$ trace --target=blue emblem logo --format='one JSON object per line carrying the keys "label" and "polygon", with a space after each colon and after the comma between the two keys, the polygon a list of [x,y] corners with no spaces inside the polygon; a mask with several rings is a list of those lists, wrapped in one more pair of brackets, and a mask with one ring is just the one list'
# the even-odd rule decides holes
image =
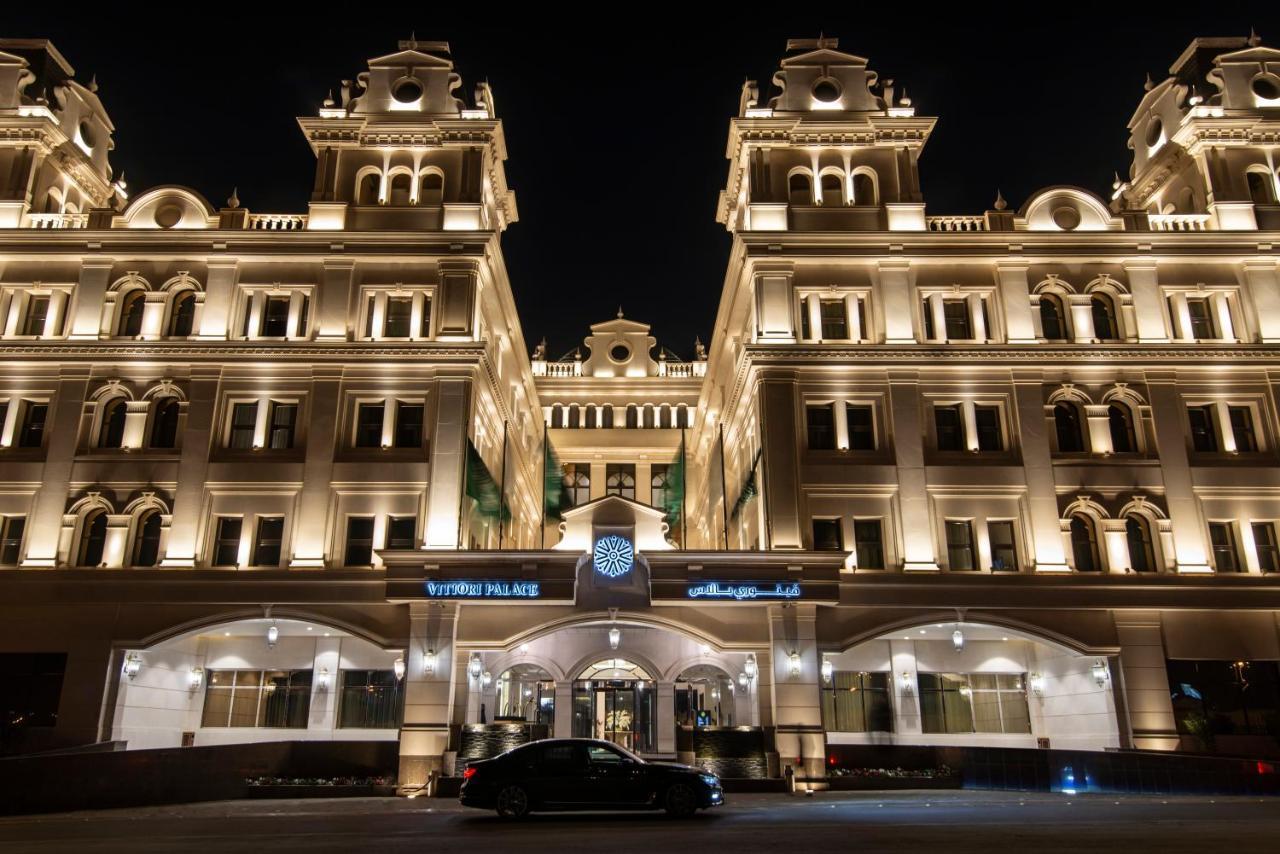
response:
{"label": "blue emblem logo", "polygon": [[597,540],[593,553],[593,566],[595,571],[609,578],[618,578],[630,572],[634,564],[634,546],[626,538],[616,535],[606,535]]}

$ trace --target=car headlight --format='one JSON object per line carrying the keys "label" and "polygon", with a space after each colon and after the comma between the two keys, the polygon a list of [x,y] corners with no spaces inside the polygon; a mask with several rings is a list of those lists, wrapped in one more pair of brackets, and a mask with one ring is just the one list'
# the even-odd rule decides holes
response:
{"label": "car headlight", "polygon": [[720,786],[720,780],[717,775],[709,774],[701,774],[700,776],[702,781],[709,786]]}

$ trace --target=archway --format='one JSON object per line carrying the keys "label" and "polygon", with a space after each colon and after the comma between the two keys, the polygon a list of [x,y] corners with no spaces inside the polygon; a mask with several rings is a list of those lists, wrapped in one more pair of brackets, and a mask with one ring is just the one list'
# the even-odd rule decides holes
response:
{"label": "archway", "polygon": [[580,671],[573,687],[573,736],[608,740],[635,752],[653,753],[657,744],[657,715],[655,683],[653,675],[643,666],[625,658],[615,657],[595,661]]}
{"label": "archway", "polygon": [[555,680],[545,669],[534,663],[515,664],[499,675],[494,684],[494,700],[493,713],[495,722],[527,722],[549,726],[553,725],[555,710]]}
{"label": "archway", "polygon": [[397,740],[403,715],[404,651],[382,648],[348,630],[309,619],[291,616],[246,618],[181,629],[147,645],[121,650],[109,738],[126,743],[128,749],[229,744],[292,740]]}
{"label": "archway", "polygon": [[739,719],[735,703],[738,690],[732,677],[719,667],[708,664],[698,664],[684,670],[675,680],[675,712],[677,725],[687,727],[731,727]]}

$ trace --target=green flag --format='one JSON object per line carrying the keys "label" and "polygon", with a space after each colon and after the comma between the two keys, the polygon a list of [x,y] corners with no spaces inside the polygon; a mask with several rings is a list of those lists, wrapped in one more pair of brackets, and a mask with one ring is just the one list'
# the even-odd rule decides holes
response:
{"label": "green flag", "polygon": [[567,495],[564,486],[564,473],[562,465],[548,437],[544,444],[544,517],[556,520],[561,520],[563,511],[566,507]]}
{"label": "green flag", "polygon": [[668,468],[665,490],[665,504],[664,508],[666,512],[665,520],[673,532],[680,521],[684,502],[685,460],[683,435],[680,450],[675,462]]}
{"label": "green flag", "polygon": [[468,437],[465,479],[465,494],[476,502],[476,511],[479,516],[489,519],[500,519],[508,522],[512,516],[500,489],[487,468],[479,452]]}
{"label": "green flag", "polygon": [[752,465],[733,508],[731,518],[736,519],[748,503],[758,495],[757,471],[761,456],[762,450],[758,450]]}

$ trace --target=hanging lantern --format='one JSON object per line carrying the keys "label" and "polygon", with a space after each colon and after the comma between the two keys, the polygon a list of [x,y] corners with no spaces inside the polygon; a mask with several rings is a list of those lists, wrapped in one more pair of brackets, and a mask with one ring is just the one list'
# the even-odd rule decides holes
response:
{"label": "hanging lantern", "polygon": [[621,635],[620,629],[615,626],[610,628],[608,634],[608,638],[611,649],[615,650],[619,647]]}
{"label": "hanging lantern", "polygon": [[749,678],[745,672],[741,672],[738,676],[738,682],[739,686],[745,689],[749,683]]}
{"label": "hanging lantern", "polygon": [[830,684],[833,678],[834,668],[832,661],[824,657],[821,666],[821,675],[824,682]]}
{"label": "hanging lantern", "polygon": [[800,676],[802,667],[802,662],[800,654],[796,651],[792,651],[789,656],[789,668],[791,677],[796,677]]}
{"label": "hanging lantern", "polygon": [[189,674],[189,690],[196,691],[201,687],[204,676],[204,672],[202,668],[198,667],[193,667]]}
{"label": "hanging lantern", "polygon": [[958,628],[953,632],[952,637],[953,647],[956,652],[959,652],[963,650],[965,645],[965,638],[962,631]]}
{"label": "hanging lantern", "polygon": [[469,661],[468,668],[469,675],[474,679],[479,679],[483,671],[483,667],[481,659],[478,653],[473,653]]}
{"label": "hanging lantern", "polygon": [[1108,667],[1102,659],[1097,659],[1091,668],[1093,677],[1100,688],[1105,685],[1109,676]]}
{"label": "hanging lantern", "polygon": [[141,664],[141,659],[136,653],[130,652],[125,660],[123,667],[123,673],[131,680],[138,674]]}
{"label": "hanging lantern", "polygon": [[275,622],[273,621],[272,625],[268,628],[266,638],[268,647],[273,649],[276,645],[279,637],[279,629]]}
{"label": "hanging lantern", "polygon": [[434,650],[430,649],[425,651],[423,658],[423,670],[424,674],[434,674],[437,662],[437,656]]}
{"label": "hanging lantern", "polygon": [[754,679],[757,674],[757,663],[754,654],[749,654],[744,665],[744,673],[748,679]]}
{"label": "hanging lantern", "polygon": [[396,679],[401,681],[404,677],[406,672],[406,664],[403,656],[399,656],[393,663],[393,668]]}

